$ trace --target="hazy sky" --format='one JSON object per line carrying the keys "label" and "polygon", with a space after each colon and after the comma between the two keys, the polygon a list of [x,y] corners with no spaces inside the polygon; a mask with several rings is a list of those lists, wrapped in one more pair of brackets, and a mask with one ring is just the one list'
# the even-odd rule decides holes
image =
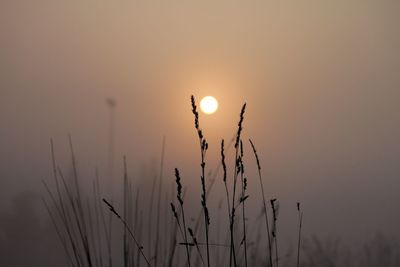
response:
{"label": "hazy sky", "polygon": [[[133,177],[142,167],[159,161],[162,135],[167,139],[165,174],[173,181],[173,167],[180,167],[187,178],[188,186],[198,187],[198,178],[188,174],[198,174],[199,151],[190,108],[190,95],[194,94],[198,100],[205,95],[213,95],[221,102],[218,112],[211,116],[201,115],[201,124],[210,142],[209,167],[215,167],[219,158],[219,143],[221,138],[230,139],[234,134],[241,106],[246,101],[248,105],[244,126],[244,138],[253,138],[260,154],[268,195],[281,199],[282,221],[295,215],[294,204],[299,200],[304,204],[306,232],[359,238],[378,230],[399,236],[400,137],[400,1],[109,1],[14,1],[2,0],[0,6],[0,200],[5,209],[11,197],[27,189],[43,193],[41,180],[51,178],[49,139],[54,138],[59,163],[66,163],[69,157],[67,134],[72,134],[82,172],[91,180],[95,165],[104,173],[107,169],[107,154],[109,115],[105,99],[111,96],[117,101],[115,168],[119,173],[122,155],[127,155]],[[256,171],[253,159],[250,153],[247,158],[249,173]]]}

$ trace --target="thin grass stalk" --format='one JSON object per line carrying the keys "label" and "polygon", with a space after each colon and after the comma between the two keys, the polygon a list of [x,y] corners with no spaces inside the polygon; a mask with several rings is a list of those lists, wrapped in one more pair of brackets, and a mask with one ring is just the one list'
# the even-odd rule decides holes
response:
{"label": "thin grass stalk", "polygon": [[222,139],[221,144],[221,162],[223,170],[223,180],[225,188],[226,195],[227,201],[227,206],[229,223],[230,235],[231,239],[230,244],[230,261],[229,266],[233,265],[232,264],[232,256],[234,249],[233,235],[232,228],[232,216],[231,212],[229,196],[229,192],[227,182],[227,170],[225,161],[224,144],[224,139]]}
{"label": "thin grass stalk", "polygon": [[168,210],[165,205],[165,203],[168,203],[168,192],[165,192],[165,200],[163,204],[164,208],[163,209],[164,211],[163,218],[166,220],[164,224],[164,236],[162,244],[162,259],[164,259],[163,263],[161,264],[164,266],[166,266],[166,261],[168,253],[167,249],[170,232],[170,225],[171,225],[169,221]]}
{"label": "thin grass stalk", "polygon": [[[172,231],[171,236],[170,250],[168,254],[168,262],[167,266],[170,267],[172,267],[174,257],[176,249],[177,243],[176,238],[178,230],[178,224],[172,223],[173,227]],[[174,185],[171,182],[170,199],[173,200]],[[174,210],[172,210],[173,214],[172,219],[171,217],[171,222],[173,222],[175,215]],[[172,204],[171,207],[172,209]]]}
{"label": "thin grass stalk", "polygon": [[[140,242],[141,237],[139,229],[141,230],[141,228],[138,228],[139,226],[138,220],[139,218],[138,214],[139,210],[139,206],[138,208],[139,202],[139,187],[137,187],[136,192],[135,202],[134,219],[134,228],[135,234],[137,233],[139,234],[138,239]],[[137,254],[137,260],[136,265],[139,266],[139,259],[140,261],[139,253],[140,253],[138,249]],[[139,217],[142,218],[142,216]]]}
{"label": "thin grass stalk", "polygon": [[[112,266],[113,265],[112,256],[111,235],[111,223],[109,226],[107,223],[106,218],[104,212],[104,211],[99,205],[99,211],[104,233],[105,235],[106,247],[108,255],[108,266]],[[99,204],[101,200],[100,191],[100,187],[98,173],[96,173],[96,189],[97,187],[96,194],[96,198],[98,202]],[[112,216],[110,213],[109,217],[111,218]],[[110,224],[111,220],[111,219],[108,221]]]}
{"label": "thin grass stalk", "polygon": [[[205,265],[206,267],[204,259],[199,248],[199,245],[195,236],[194,235],[194,234],[191,228],[188,228],[189,233],[191,236],[194,244],[197,250],[200,257],[201,261],[204,267]],[[186,245],[187,247],[187,244]]]}
{"label": "thin grass stalk", "polygon": [[[177,244],[176,237],[178,230],[180,231],[182,239],[184,240],[184,236],[182,228],[180,223],[179,218],[181,214],[181,209],[177,210],[176,209],[174,204],[172,203],[174,202],[170,202],[170,206],[172,211],[172,214],[175,219],[177,223],[173,225],[175,225],[173,235],[172,242],[171,251],[168,262],[168,266],[176,266],[171,264],[173,264],[173,261],[176,250]],[[186,189],[184,189],[182,195],[182,200],[183,202],[185,197],[186,191]]]}
{"label": "thin grass stalk", "polygon": [[202,171],[201,181],[202,183],[202,200],[201,202],[204,210],[205,228],[206,241],[207,257],[207,266],[210,267],[210,262],[209,241],[209,231],[210,219],[207,204],[206,196],[205,177],[205,160],[204,162],[205,154],[205,153],[207,149],[208,145],[204,140],[203,145],[204,152],[202,154],[202,165],[201,163]]}
{"label": "thin grass stalk", "polygon": [[[217,221],[217,236],[216,240],[218,244],[220,241],[220,227],[221,213],[223,200],[222,198],[219,202],[218,206]],[[215,261],[217,266],[219,266],[220,251],[218,248],[216,252],[216,257]]]}
{"label": "thin grass stalk", "polygon": [[221,145],[221,162],[223,169],[223,180],[225,187],[226,194],[227,200],[228,215],[229,221],[231,220],[230,205],[229,194],[227,182],[227,170],[225,160],[224,145],[224,141],[222,138]]}
{"label": "thin grass stalk", "polygon": [[[128,187],[128,179],[126,158],[124,155],[123,160],[123,172],[124,170],[123,179],[123,217],[124,221],[127,221],[127,197],[128,191],[127,193]],[[124,267],[128,267],[128,250],[127,231],[127,227],[124,227],[123,234],[123,247],[124,263]]]}
{"label": "thin grass stalk", "polygon": [[247,243],[246,228],[245,207],[245,202],[248,197],[249,196],[246,196],[247,183],[247,179],[244,175],[243,153],[243,144],[241,139],[240,142],[240,156],[238,161],[238,165],[241,178],[242,194],[240,201],[242,204],[242,215],[243,233],[244,253],[245,262],[245,266],[247,267],[248,263],[247,258]]}
{"label": "thin grass stalk", "polygon": [[272,236],[275,242],[275,254],[276,267],[280,266],[278,264],[279,259],[278,254],[279,256],[278,251],[277,226],[277,215],[278,209],[276,205],[275,207],[276,198],[272,199],[271,198],[270,202],[273,214],[273,221]]}
{"label": "thin grass stalk", "polygon": [[[111,245],[108,238],[108,233],[105,219],[103,210],[101,206],[100,187],[99,176],[97,168],[96,167],[95,173],[94,194],[94,200],[96,209],[95,209],[97,220],[96,218],[97,230],[97,234],[99,239],[99,243],[102,244],[102,236],[100,233],[101,227],[103,227],[104,240],[106,245],[106,248],[109,258],[108,260],[109,266],[112,266],[111,256]],[[100,254],[101,266],[105,266],[103,264],[103,248],[101,245]]]}
{"label": "thin grass stalk", "polygon": [[236,171],[237,163],[239,152],[239,146],[242,129],[242,125],[244,118],[244,114],[246,106],[246,102],[241,109],[241,110],[237,133],[236,135],[235,150],[235,159],[234,168],[235,172],[234,173],[233,184],[232,205],[231,215],[230,220],[231,243],[231,247],[230,266],[232,266],[232,258],[233,260],[234,266],[237,266],[236,256],[235,254],[234,237],[234,233],[235,211],[235,204],[234,206],[236,195],[236,191],[237,177],[238,173]]}
{"label": "thin grass stalk", "polygon": [[61,169],[58,166],[57,170],[61,180],[67,197],[65,201],[67,202],[65,204],[63,200],[63,204],[65,208],[65,217],[63,221],[68,234],[71,241],[72,248],[76,251],[77,259],[79,261],[79,265],[83,266],[84,264],[84,260],[80,252],[80,244],[79,242],[80,238],[76,232],[75,227],[77,227],[75,221],[73,219],[71,214],[74,204],[71,193],[67,185]]}
{"label": "thin grass stalk", "polygon": [[[262,225],[261,227],[261,222],[260,218],[264,217],[263,216],[264,210],[262,209],[257,219],[256,218],[257,226],[257,231],[255,235],[256,236],[255,245],[252,251],[252,257],[253,263],[252,261],[252,266],[258,266],[257,263],[257,256],[259,255],[259,251],[258,250],[261,238],[261,231]],[[256,228],[253,228],[254,233],[256,230],[255,230]],[[267,261],[268,263],[268,258]]]}
{"label": "thin grass stalk", "polygon": [[168,257],[168,267],[172,267],[174,257],[176,249],[176,243],[177,245],[176,238],[176,237],[178,229],[179,224],[177,223],[178,224],[174,224],[173,233],[172,235],[171,250]]}
{"label": "thin grass stalk", "polygon": [[[59,168],[59,174],[63,183],[63,185],[67,195],[67,199],[69,200],[71,211],[72,209],[72,217],[66,209],[66,219],[66,224],[69,228],[71,232],[71,236],[72,240],[80,240],[84,250],[85,258],[89,266],[91,266],[90,251],[89,251],[87,235],[83,232],[82,219],[79,215],[84,213],[80,213],[79,210],[80,208],[78,207],[79,201],[73,194],[69,189],[67,185],[63,175]],[[73,225],[74,222],[79,232],[75,235],[73,228],[68,226]],[[76,246],[78,255],[80,253],[79,252],[78,246]]]}
{"label": "thin grass stalk", "polygon": [[166,141],[165,136],[163,136],[161,153],[160,164],[159,182],[158,191],[157,210],[156,231],[155,253],[155,266],[158,266],[158,258],[160,242],[159,243],[160,227],[160,210],[161,204],[162,186],[162,182],[164,165],[165,143]]}
{"label": "thin grass stalk", "polygon": [[72,143],[72,139],[70,134],[68,135],[69,139],[69,142],[71,155],[73,175],[75,184],[75,188],[77,195],[75,202],[76,200],[76,206],[77,212],[74,212],[78,226],[79,232],[81,236],[85,254],[87,259],[88,264],[90,267],[93,265],[92,262],[89,243],[87,230],[85,218],[82,203],[83,203],[81,198],[79,182],[78,181],[78,176],[76,160]]}
{"label": "thin grass stalk", "polygon": [[86,198],[87,205],[88,225],[89,234],[88,238],[89,240],[89,244],[92,248],[90,251],[90,252],[94,259],[94,264],[97,266],[99,266],[99,257],[97,254],[96,244],[94,238],[95,238],[94,229],[93,230],[94,224],[92,220],[93,215],[92,214],[90,202],[89,198]]}
{"label": "thin grass stalk", "polygon": [[299,227],[298,236],[297,253],[297,262],[296,266],[299,267],[300,265],[300,251],[301,239],[302,221],[303,213],[300,208],[300,204],[301,203],[297,202],[298,219]]}
{"label": "thin grass stalk", "polygon": [[[133,191],[132,182],[130,181],[128,181],[128,222],[130,229],[132,229],[135,235],[137,234],[133,223],[133,202],[134,204],[133,195]],[[129,266],[134,266],[134,260],[135,262],[133,249],[131,246],[131,242],[128,243],[129,247],[128,253],[129,261]],[[139,238],[138,241],[140,242]]]}
{"label": "thin grass stalk", "polygon": [[[231,210],[230,223],[230,231],[231,237],[230,244],[231,248],[230,257],[230,266],[232,266],[232,258],[235,267],[237,266],[235,249],[234,238],[234,230],[235,210],[235,204],[234,206],[236,190],[237,174],[236,170],[235,170],[234,174],[233,185],[232,208]],[[235,160],[236,162],[238,152],[236,150]],[[235,164],[235,169],[236,169],[236,165]]]}
{"label": "thin grass stalk", "polygon": [[[139,228],[138,235],[138,240],[140,240],[142,239],[143,221],[143,212],[144,211],[140,210],[139,223],[138,230]],[[141,266],[141,259],[140,255],[142,248],[138,247],[137,252],[137,266]]]}
{"label": "thin grass stalk", "polygon": [[52,165],[53,171],[53,177],[55,182],[57,195],[58,197],[59,205],[56,205],[56,207],[58,206],[61,208],[57,208],[62,219],[65,220],[66,220],[65,208],[64,203],[61,192],[58,179],[57,176],[57,170],[55,157],[53,140],[52,139],[50,140],[51,150]]}
{"label": "thin grass stalk", "polygon": [[[214,169],[213,175],[211,175],[210,181],[211,181],[207,187],[206,192],[206,198],[208,201],[208,198],[215,183],[217,177],[219,173],[220,168],[223,167],[222,164],[222,162],[220,162],[215,170]],[[203,214],[203,209],[201,209],[197,217],[196,222],[194,229],[194,234],[197,234],[198,232],[201,221],[202,221],[201,218]],[[229,151],[229,150],[233,144],[234,143],[236,134],[235,135],[230,141],[228,145],[226,150]],[[225,167],[225,173],[226,171],[226,165]],[[230,213],[230,210],[228,210],[228,213]]]}
{"label": "thin grass stalk", "polygon": [[47,191],[51,197],[58,213],[63,223],[73,251],[76,260],[78,265],[79,265],[79,259],[77,249],[70,229],[66,212],[66,208],[63,200],[57,176],[57,172],[56,161],[55,157],[53,140],[51,139],[50,138],[51,154],[53,172],[53,176],[56,186],[56,190],[58,198],[59,203],[57,206],[57,203],[50,190],[45,182],[43,182],[45,186]]}
{"label": "thin grass stalk", "polygon": [[[128,201],[129,205],[128,207],[129,213],[128,217],[129,219],[130,229],[132,229],[135,235],[136,236],[137,236],[136,227],[135,229],[134,220],[134,207],[133,209],[134,203],[134,199],[133,186],[131,181],[129,181],[129,196]],[[134,252],[134,248],[131,245],[132,242],[129,242],[129,252],[130,262],[130,266],[134,266],[134,262],[135,260],[134,256],[135,256]],[[139,242],[142,242],[140,241],[142,240],[138,239]]]}
{"label": "thin grass stalk", "polygon": [[[212,175],[209,175],[211,181],[208,185],[206,191],[206,199],[208,202],[208,199],[214,184],[219,173],[220,168],[222,168],[222,162],[220,162],[215,170],[214,170]],[[199,231],[200,227],[202,221],[201,218],[204,213],[204,209],[201,209],[197,217],[196,222],[194,229],[194,234],[197,235]],[[233,138],[231,138],[226,150],[229,151],[229,150],[232,146],[234,142],[236,137],[236,132]],[[230,222],[230,209],[228,206],[228,216]],[[200,257],[197,257],[196,261],[196,265],[200,260]],[[226,165],[225,167],[225,177],[226,175]],[[228,203],[229,201],[229,195],[228,197]],[[225,184],[226,188],[227,190],[227,184],[226,186]]]}
{"label": "thin grass stalk", "polygon": [[150,199],[150,204],[148,216],[148,221],[147,225],[148,227],[147,232],[148,230],[147,236],[149,251],[149,255],[152,255],[152,250],[151,252],[152,246],[151,247],[152,239],[153,212],[154,202],[154,197],[157,179],[157,178],[154,174],[153,179],[151,192]]}
{"label": "thin grass stalk", "polygon": [[252,147],[254,155],[255,156],[257,165],[259,178],[261,190],[263,203],[264,212],[266,227],[269,255],[269,261],[270,267],[272,267],[272,250],[270,233],[268,217],[267,210],[266,201],[265,196],[264,189],[261,172],[261,167],[258,154],[254,144],[250,138],[249,141]]}
{"label": "thin grass stalk", "polygon": [[187,238],[185,238],[185,232],[181,225],[179,218],[178,212],[177,211],[175,206],[171,201],[170,206],[171,204],[171,209],[176,220],[181,236],[184,241],[184,242],[186,249],[188,259],[188,265],[190,264],[190,260],[188,246]]}
{"label": "thin grass stalk", "polygon": [[197,106],[196,106],[194,97],[192,94],[191,99],[192,111],[195,117],[195,128],[198,134],[200,146],[201,156],[201,188],[202,186],[201,204],[204,212],[205,232],[206,241],[207,261],[207,266],[210,267],[210,263],[209,240],[209,232],[210,218],[207,203],[206,195],[207,195],[205,183],[205,158],[206,152],[208,148],[208,143],[207,143],[199,126],[199,114],[197,110]]}
{"label": "thin grass stalk", "polygon": [[227,248],[229,249],[225,249],[222,255],[223,255],[222,259],[221,260],[221,264],[218,266],[227,266],[226,264],[226,260],[229,258],[230,254],[230,234],[229,227],[225,234],[224,243],[229,244]]}
{"label": "thin grass stalk", "polygon": [[143,252],[143,246],[140,245],[137,240],[134,236],[132,232],[128,226],[126,222],[119,214],[115,209],[112,204],[110,204],[107,200],[103,198],[103,202],[107,205],[109,209],[123,224],[126,229],[127,227],[127,230],[130,235],[135,242],[136,245],[139,249],[148,266],[150,266],[150,264],[147,258]]}
{"label": "thin grass stalk", "polygon": [[190,267],[190,254],[188,244],[187,246],[188,242],[186,228],[186,224],[184,210],[183,205],[184,203],[182,197],[182,185],[180,181],[181,180],[179,171],[176,167],[175,169],[175,173],[177,188],[177,198],[180,205],[182,214],[183,230],[183,234],[184,242],[186,243],[187,261],[187,262]]}
{"label": "thin grass stalk", "polygon": [[98,250],[99,260],[100,266],[103,266],[102,247],[102,240],[100,232],[100,225],[99,210],[98,206],[99,202],[96,196],[97,196],[96,189],[96,182],[98,182],[98,172],[96,167],[95,174],[95,181],[93,181],[93,199],[95,216],[96,230],[96,236],[97,238],[96,242],[98,243]]}
{"label": "thin grass stalk", "polygon": [[[108,238],[109,246],[108,244],[109,250],[109,256],[110,266],[112,266],[112,251],[113,245],[112,247],[113,229],[113,217],[112,213],[109,213],[108,218],[108,225],[107,223],[108,231]],[[113,203],[112,201],[111,199],[111,203]]]}
{"label": "thin grass stalk", "polygon": [[52,213],[50,208],[48,204],[44,198],[42,198],[42,201],[45,206],[51,220],[55,228],[57,235],[61,242],[64,250],[66,254],[68,260],[72,266],[75,266],[74,263],[73,259],[70,254],[67,244],[67,243],[60,230],[57,223],[53,213]]}

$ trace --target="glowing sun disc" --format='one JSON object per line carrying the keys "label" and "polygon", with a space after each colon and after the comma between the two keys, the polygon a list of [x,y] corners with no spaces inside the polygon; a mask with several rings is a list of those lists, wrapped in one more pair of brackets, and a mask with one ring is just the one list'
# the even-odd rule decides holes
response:
{"label": "glowing sun disc", "polygon": [[213,114],[218,108],[218,101],[212,96],[207,96],[203,98],[200,103],[200,107],[203,112],[207,114]]}

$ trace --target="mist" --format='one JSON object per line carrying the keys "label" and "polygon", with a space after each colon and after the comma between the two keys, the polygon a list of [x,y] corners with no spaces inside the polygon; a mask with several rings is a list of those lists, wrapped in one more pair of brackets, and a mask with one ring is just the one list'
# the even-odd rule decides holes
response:
{"label": "mist", "polygon": [[[250,196],[249,216],[255,219],[261,206],[256,165],[248,140],[253,139],[259,153],[267,197],[279,199],[282,242],[292,243],[296,241],[296,203],[301,202],[304,214],[304,236],[329,240],[337,238],[351,247],[373,240],[379,232],[389,240],[400,240],[400,216],[397,208],[400,168],[400,105],[400,79],[398,73],[400,62],[399,3],[390,1],[281,2],[255,1],[248,3],[236,1],[168,2],[30,1],[25,0],[0,2],[0,199],[0,251],[26,251],[39,244],[57,244],[57,239],[41,199],[48,196],[42,182],[46,181],[51,187],[53,174],[50,141],[54,142],[56,162],[66,174],[71,171],[71,153],[67,136],[71,136],[82,186],[89,192],[97,169],[103,187],[112,176],[114,197],[118,199],[122,195],[123,159],[125,155],[131,180],[146,196],[160,171],[162,140],[166,139],[163,172],[165,190],[170,194],[175,186],[174,168],[179,168],[194,217],[200,209],[200,153],[189,96],[194,95],[197,101],[207,95],[214,95],[219,101],[219,110],[213,115],[200,114],[200,125],[209,144],[207,155],[207,172],[214,173],[220,164],[220,143],[223,138],[227,143],[235,135],[242,105],[247,103],[242,136],[246,153],[245,160]],[[209,202],[215,204],[211,214],[218,216],[217,203],[225,198],[222,177],[219,171]],[[46,262],[38,251],[34,257],[41,267],[62,261],[62,246]],[[16,262],[12,253],[0,258],[0,265],[25,266],[29,263]],[[46,240],[34,235],[30,228],[43,230]],[[38,225],[18,225],[17,222],[36,221]],[[117,105],[112,109],[107,103],[107,99],[113,99]],[[113,136],[110,156],[110,130]],[[235,163],[230,154],[230,167]]]}

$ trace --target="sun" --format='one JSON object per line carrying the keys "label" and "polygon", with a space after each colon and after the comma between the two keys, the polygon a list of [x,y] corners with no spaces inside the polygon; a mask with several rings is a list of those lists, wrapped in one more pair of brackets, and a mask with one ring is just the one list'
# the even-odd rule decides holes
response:
{"label": "sun", "polygon": [[205,96],[200,102],[200,107],[202,111],[206,114],[211,114],[215,113],[218,108],[218,101],[212,96]]}

